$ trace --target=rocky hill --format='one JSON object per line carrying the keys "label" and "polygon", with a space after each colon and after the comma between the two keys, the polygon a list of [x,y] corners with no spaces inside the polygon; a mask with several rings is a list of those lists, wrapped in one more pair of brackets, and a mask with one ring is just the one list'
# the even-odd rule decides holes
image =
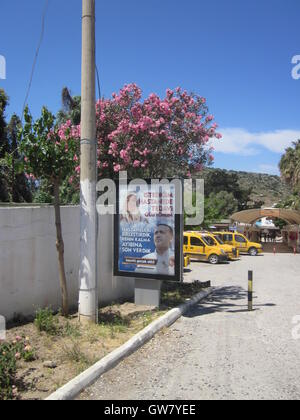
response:
{"label": "rocky hill", "polygon": [[[252,189],[251,197],[251,201],[256,202],[263,202],[262,206],[273,206],[274,204],[287,197],[291,194],[290,188],[283,182],[279,176],[259,173],[253,173],[240,171],[224,170],[227,175],[236,175],[238,179],[239,186],[243,189]],[[210,173],[211,177],[211,172],[216,171],[218,172],[219,170],[212,168],[208,168],[203,172],[204,178]]]}

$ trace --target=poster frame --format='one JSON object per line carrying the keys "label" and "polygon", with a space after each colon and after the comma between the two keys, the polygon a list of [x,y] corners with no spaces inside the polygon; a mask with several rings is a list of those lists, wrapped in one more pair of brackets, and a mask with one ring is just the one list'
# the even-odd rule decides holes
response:
{"label": "poster frame", "polygon": [[[175,214],[175,236],[174,240],[175,262],[175,275],[167,275],[144,273],[127,272],[119,270],[119,263],[120,255],[119,251],[120,241],[120,184],[119,180],[116,180],[116,205],[114,219],[114,276],[119,277],[135,278],[153,280],[169,281],[178,283],[183,281],[183,267],[184,263],[183,250],[183,198],[183,180],[179,178],[175,179],[181,182],[181,193],[179,198],[175,196],[175,200],[181,200],[180,207],[181,205],[181,214]],[[174,180],[174,178],[164,178],[158,180],[161,181],[164,179],[170,182]],[[149,185],[151,185],[151,179],[142,179]],[[126,185],[130,184],[131,180],[129,178]]]}

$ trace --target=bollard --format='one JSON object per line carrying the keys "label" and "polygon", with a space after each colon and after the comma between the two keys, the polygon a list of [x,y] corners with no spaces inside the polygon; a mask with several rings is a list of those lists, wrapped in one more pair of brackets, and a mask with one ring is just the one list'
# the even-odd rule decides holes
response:
{"label": "bollard", "polygon": [[297,252],[296,251],[296,247],[294,247],[294,254],[295,256]]}
{"label": "bollard", "polygon": [[253,271],[248,271],[248,311],[252,311],[253,309]]}
{"label": "bollard", "polygon": [[276,255],[276,249],[275,245],[273,249],[274,255]]}

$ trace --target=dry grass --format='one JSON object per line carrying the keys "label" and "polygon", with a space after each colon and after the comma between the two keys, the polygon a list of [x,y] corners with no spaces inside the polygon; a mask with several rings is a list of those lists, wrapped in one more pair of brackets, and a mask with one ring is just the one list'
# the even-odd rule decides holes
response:
{"label": "dry grass", "polygon": [[[163,315],[167,309],[178,305],[198,292],[202,288],[201,284],[183,285],[165,283],[162,292],[162,306],[160,310],[147,307],[138,307],[131,303],[115,304],[99,310],[99,325],[80,325],[76,314],[66,319],[57,314],[50,323],[54,321],[55,329],[51,334],[44,331],[39,331],[36,324],[32,322],[24,325],[14,327],[8,330],[7,339],[12,340],[17,336],[30,337],[30,344],[36,353],[36,360],[28,363],[19,362],[17,375],[18,399],[35,400],[43,399],[93,364],[123,344],[153,321]],[[47,361],[53,362],[56,367],[52,368],[44,366]]]}

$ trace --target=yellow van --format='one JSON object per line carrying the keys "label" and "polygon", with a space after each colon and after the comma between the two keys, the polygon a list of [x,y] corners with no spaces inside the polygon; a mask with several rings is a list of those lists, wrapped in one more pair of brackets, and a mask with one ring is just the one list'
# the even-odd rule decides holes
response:
{"label": "yellow van", "polygon": [[216,264],[228,261],[228,256],[224,250],[215,244],[213,245],[204,237],[200,233],[194,232],[184,232],[184,242],[183,251],[185,256],[189,256],[191,259],[197,259],[201,261],[207,261],[212,264]]}
{"label": "yellow van", "polygon": [[263,252],[262,245],[258,243],[252,242],[249,241],[246,236],[240,233],[236,232],[214,232],[214,235],[216,235],[226,244],[231,245],[237,248],[240,254],[248,254],[252,256],[256,256],[261,253]]}
{"label": "yellow van", "polygon": [[213,233],[208,232],[204,232],[200,234],[205,237],[206,241],[211,243],[211,245],[219,246],[219,247],[225,251],[227,255],[229,260],[235,260],[239,258],[239,252],[237,248],[231,245],[225,244],[218,236],[213,234]]}

